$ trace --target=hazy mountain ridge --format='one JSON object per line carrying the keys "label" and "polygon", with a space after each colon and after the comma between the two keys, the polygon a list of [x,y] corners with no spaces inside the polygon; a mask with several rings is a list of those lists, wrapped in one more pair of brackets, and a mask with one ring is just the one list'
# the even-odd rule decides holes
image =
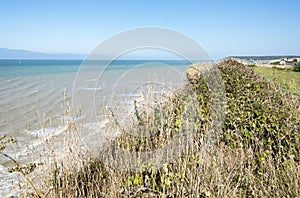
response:
{"label": "hazy mountain ridge", "polygon": [[30,51],[28,50],[14,49],[0,48],[0,59],[82,59],[86,56],[82,54],[63,53],[56,53],[58,54],[52,53],[47,53]]}

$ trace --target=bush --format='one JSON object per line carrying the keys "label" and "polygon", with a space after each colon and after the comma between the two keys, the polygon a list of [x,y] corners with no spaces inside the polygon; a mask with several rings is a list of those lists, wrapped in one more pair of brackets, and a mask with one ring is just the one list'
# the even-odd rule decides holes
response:
{"label": "bush", "polygon": [[299,72],[300,72],[300,62],[298,62],[294,67],[294,71]]}

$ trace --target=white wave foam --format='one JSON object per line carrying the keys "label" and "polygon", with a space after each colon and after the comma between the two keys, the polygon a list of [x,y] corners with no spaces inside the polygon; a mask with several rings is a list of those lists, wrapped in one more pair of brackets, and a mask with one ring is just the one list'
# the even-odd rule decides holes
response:
{"label": "white wave foam", "polygon": [[93,91],[101,90],[104,88],[101,87],[97,88],[93,88],[83,87],[81,88],[80,89],[80,90]]}
{"label": "white wave foam", "polygon": [[84,128],[89,129],[104,129],[107,125],[108,124],[110,123],[109,119],[106,119],[100,122],[92,123],[85,123],[83,126]]}

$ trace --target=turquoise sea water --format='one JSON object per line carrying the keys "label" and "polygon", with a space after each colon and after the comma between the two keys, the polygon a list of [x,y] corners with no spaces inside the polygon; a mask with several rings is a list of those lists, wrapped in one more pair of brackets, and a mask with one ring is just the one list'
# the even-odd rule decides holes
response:
{"label": "turquoise sea water", "polygon": [[[114,61],[108,66],[106,61],[90,61],[82,66],[83,60],[0,60],[0,133],[24,129],[27,124],[28,129],[33,127],[29,126],[34,118],[34,114],[38,112],[42,114],[46,113],[49,117],[58,115],[50,113],[59,111],[59,105],[64,98],[64,90],[67,89],[68,96],[72,95],[73,88],[75,79],[81,79],[84,74],[88,75],[83,79],[87,81],[97,80],[105,70],[106,84],[108,89],[110,83],[115,83],[114,81],[110,82],[110,79],[115,80],[123,75],[127,70],[131,71],[135,70],[135,76],[131,77],[133,78],[145,75],[146,67],[157,64],[175,68],[183,71],[185,67],[190,63],[186,61],[166,60],[155,61],[137,60],[118,60]],[[140,75],[136,72],[137,65],[140,70]],[[126,81],[123,84],[126,90]],[[110,76],[106,75],[108,72]]]}
{"label": "turquoise sea water", "polygon": [[[126,99],[127,103],[132,99],[136,100],[140,97],[144,88],[147,88],[150,83],[158,85],[159,92],[165,87],[169,90],[183,83],[185,76],[185,71],[190,62],[181,60],[116,60],[110,63],[104,60],[94,60],[90,61],[74,60],[0,60],[0,135],[5,134],[16,137],[18,141],[19,152],[14,152],[16,158],[23,157],[28,159],[29,148],[32,144],[32,149],[39,150],[38,145],[43,143],[44,137],[59,133],[68,119],[75,119],[70,115],[66,116],[65,111],[67,104],[76,110],[79,105],[82,116],[94,107],[97,116],[97,120],[83,120],[86,122],[86,130],[91,133],[91,127],[98,127],[102,120],[100,109],[107,105],[112,105],[111,101],[116,95],[121,96]],[[14,183],[16,175],[6,174],[5,169],[8,163],[7,159],[0,158],[0,197],[12,195],[16,185]],[[33,153],[32,161],[41,161]],[[130,106],[122,101],[125,107]],[[161,86],[163,82],[167,86]]]}
{"label": "turquoise sea water", "polygon": [[[83,62],[83,60],[0,60],[0,78],[10,77],[31,76],[39,75],[56,74],[65,74],[77,72],[80,66]],[[179,60],[117,60],[110,63],[109,69],[117,70],[122,69],[127,69],[133,66],[137,65],[151,62],[152,63],[156,62],[157,63],[166,64],[172,66],[183,66],[191,64],[189,61]],[[104,63],[107,63],[107,61],[103,61],[89,61],[89,64],[97,63],[96,67]]]}

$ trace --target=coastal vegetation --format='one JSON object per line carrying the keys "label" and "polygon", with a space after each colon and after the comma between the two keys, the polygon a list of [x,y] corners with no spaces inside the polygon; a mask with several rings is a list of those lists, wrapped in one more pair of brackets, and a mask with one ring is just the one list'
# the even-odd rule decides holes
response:
{"label": "coastal vegetation", "polygon": [[[294,79],[299,79],[298,73],[290,71],[268,68],[248,67],[233,60],[228,59],[216,64],[223,81],[226,100],[222,107],[225,115],[221,129],[207,153],[203,155],[202,150],[209,127],[213,124],[215,119],[211,110],[214,105],[209,87],[206,80],[207,76],[195,73],[196,78],[189,78],[185,86],[176,93],[160,103],[150,108],[140,108],[136,105],[133,122],[125,128],[121,128],[121,134],[109,142],[107,149],[103,153],[110,151],[111,145],[133,152],[139,152],[152,151],[172,141],[177,136],[184,138],[187,132],[193,131],[192,141],[188,144],[181,143],[185,150],[180,156],[157,167],[151,162],[145,163],[133,170],[124,171],[103,162],[100,157],[95,157],[74,148],[74,144],[70,145],[69,149],[72,153],[76,152],[77,160],[57,162],[47,165],[44,178],[40,183],[38,191],[39,196],[52,197],[213,197],[300,197],[300,103],[296,94],[300,93],[299,84],[294,86],[290,76],[296,75]],[[118,121],[114,119],[112,111],[110,128],[120,128]],[[131,134],[144,132],[154,134],[150,136],[137,137]],[[76,127],[72,127],[73,133],[76,133]],[[281,79],[288,72],[288,77]],[[289,85],[283,87],[285,81]],[[187,120],[186,112],[189,112]]]}
{"label": "coastal vegetation", "polygon": [[18,173],[23,176],[26,182],[27,183],[28,183],[33,190],[34,192],[34,196],[40,197],[38,191],[35,186],[35,185],[32,181],[27,175],[31,173],[36,169],[37,165],[34,163],[21,164],[20,162],[19,162],[13,157],[5,152],[6,148],[12,145],[17,143],[16,139],[8,137],[5,135],[1,135],[0,138],[0,155],[5,157],[12,161],[12,162],[14,166],[10,168],[9,168],[6,170],[10,173],[14,173],[12,172]]}
{"label": "coastal vegetation", "polygon": [[294,67],[294,71],[299,72],[300,72],[300,62],[297,62],[295,66]]}

